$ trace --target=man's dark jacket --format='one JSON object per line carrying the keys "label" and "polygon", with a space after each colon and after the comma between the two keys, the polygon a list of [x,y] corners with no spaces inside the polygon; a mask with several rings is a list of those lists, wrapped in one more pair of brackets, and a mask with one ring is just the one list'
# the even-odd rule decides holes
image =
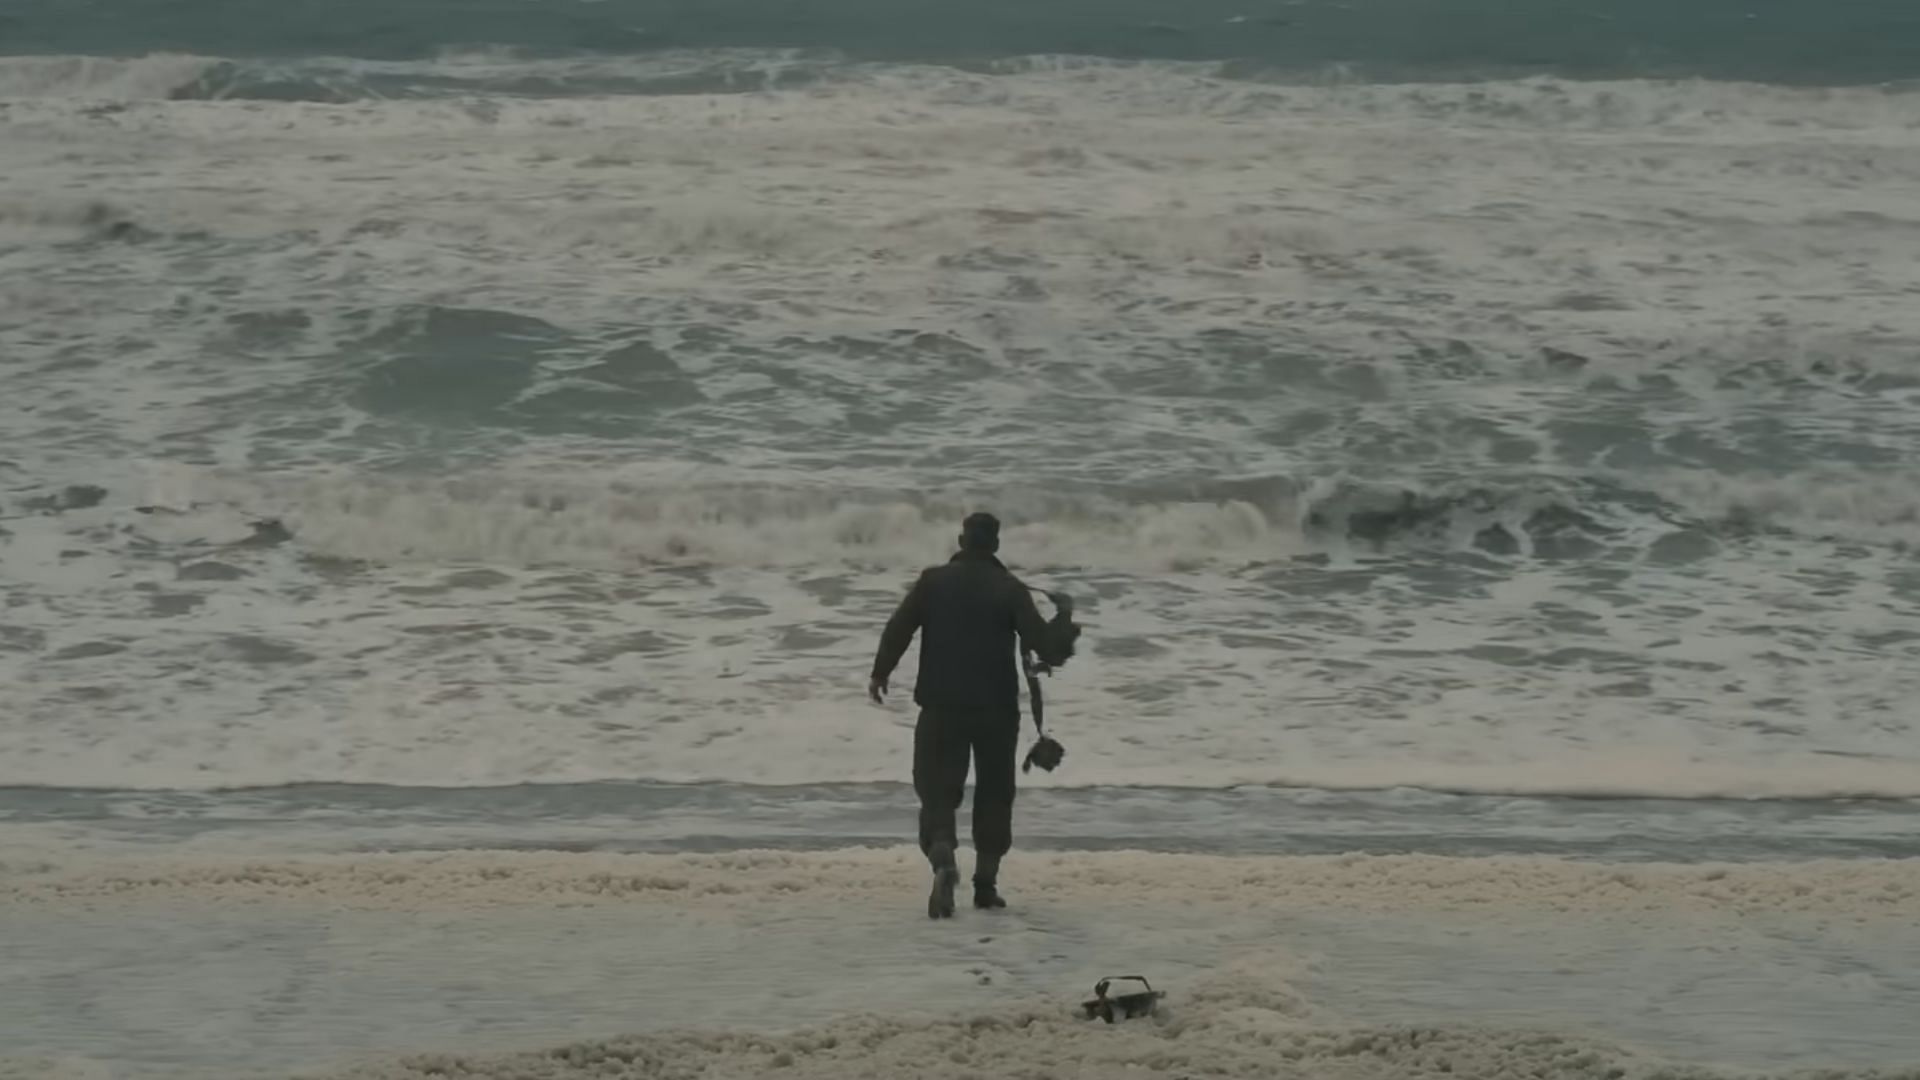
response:
{"label": "man's dark jacket", "polygon": [[923,634],[914,701],[924,708],[959,711],[1003,711],[1018,715],[1020,674],[1015,653],[1015,636],[1043,665],[1056,666],[1067,660],[1073,642],[1065,619],[1050,624],[1042,618],[1029,591],[990,553],[962,550],[946,564],[924,570],[885,627],[873,670],[875,678],[888,679],[918,630]]}

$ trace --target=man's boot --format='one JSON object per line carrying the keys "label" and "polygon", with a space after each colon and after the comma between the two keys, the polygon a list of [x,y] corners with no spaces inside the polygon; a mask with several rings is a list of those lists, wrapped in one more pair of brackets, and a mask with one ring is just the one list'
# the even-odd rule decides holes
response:
{"label": "man's boot", "polygon": [[1006,902],[997,891],[997,875],[1001,858],[996,856],[981,856],[978,861],[973,881],[974,887],[974,906],[979,909],[992,910],[1006,908]]}
{"label": "man's boot", "polygon": [[946,842],[935,843],[928,854],[934,869],[934,879],[928,902],[928,916],[932,919],[953,918],[955,911],[954,895],[960,876],[955,860],[953,846]]}

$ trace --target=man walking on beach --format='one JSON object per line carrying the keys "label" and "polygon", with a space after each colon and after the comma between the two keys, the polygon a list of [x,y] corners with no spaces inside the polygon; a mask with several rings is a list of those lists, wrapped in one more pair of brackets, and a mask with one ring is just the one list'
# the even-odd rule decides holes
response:
{"label": "man walking on beach", "polygon": [[989,513],[975,513],[964,519],[958,551],[948,563],[923,571],[884,629],[869,684],[871,700],[883,704],[889,678],[918,630],[922,635],[915,701],[921,708],[914,739],[913,782],[920,802],[919,842],[935,873],[928,911],[930,918],[952,918],[958,880],[956,814],[963,799],[970,756],[977,767],[972,829],[977,858],[974,877],[974,906],[992,910],[1006,906],[997,889],[998,866],[1011,846],[1016,754],[1020,723],[1015,638],[1047,668],[1068,660],[1078,631],[1064,596],[1052,621],[1043,620],[1029,592],[997,558],[1000,522]]}

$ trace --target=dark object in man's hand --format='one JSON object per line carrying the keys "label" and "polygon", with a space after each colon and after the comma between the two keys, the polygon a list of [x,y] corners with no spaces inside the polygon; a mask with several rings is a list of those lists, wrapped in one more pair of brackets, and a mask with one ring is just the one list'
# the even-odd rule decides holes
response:
{"label": "dark object in man's hand", "polygon": [[1059,663],[1049,664],[1034,659],[1029,662],[1034,672],[1049,675],[1062,666],[1075,655],[1075,647],[1082,630],[1072,619],[1074,607],[1072,599],[1063,592],[1043,592],[1054,605],[1056,610],[1048,625],[1049,632],[1060,651]]}
{"label": "dark object in man's hand", "polygon": [[1029,751],[1023,763],[1022,772],[1029,772],[1036,764],[1046,771],[1051,772],[1061,764],[1065,754],[1064,747],[1056,740],[1043,734]]}

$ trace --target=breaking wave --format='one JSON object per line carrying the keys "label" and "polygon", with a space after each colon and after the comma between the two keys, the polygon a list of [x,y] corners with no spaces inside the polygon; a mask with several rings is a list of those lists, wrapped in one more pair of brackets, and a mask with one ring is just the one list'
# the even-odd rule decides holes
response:
{"label": "breaking wave", "polygon": [[154,100],[171,98],[180,87],[190,84],[218,62],[207,58],[174,54],[156,54],[135,58],[83,56],[0,56],[0,98],[45,98],[91,100]]}
{"label": "breaking wave", "polygon": [[334,58],[247,60],[177,54],[155,54],[131,58],[83,56],[0,57],[0,97],[124,101],[153,100],[295,102],[337,104],[398,99],[427,99],[482,95],[508,97],[551,98],[623,95],[725,94],[794,89],[858,73],[859,67],[837,58],[776,51],[666,52],[626,56],[546,59],[524,57],[509,49],[454,51],[426,61],[383,61]]}
{"label": "breaking wave", "polygon": [[1920,493],[1896,479],[1831,483],[1815,477],[1750,482],[1681,478],[1663,482],[1662,493],[1552,479],[1425,489],[1389,483],[1269,477],[1155,488],[1011,489],[910,493],[857,492],[814,486],[798,475],[781,484],[677,483],[638,470],[632,479],[489,472],[405,477],[351,472],[293,478],[200,475],[110,500],[109,511],[126,515],[131,534],[191,548],[246,542],[266,523],[285,531],[303,554],[381,564],[485,564],[609,569],[654,564],[767,567],[825,564],[904,568],[921,565],[946,547],[961,516],[988,507],[1004,518],[1007,551],[1027,566],[1094,571],[1230,567],[1324,553],[1375,556],[1414,551],[1461,551],[1489,557],[1646,560],[1667,564],[1693,562],[1761,534],[1782,533],[1898,545],[1920,541]]}
{"label": "breaking wave", "polygon": [[542,57],[508,47],[445,49],[425,59],[379,60],[334,56],[257,59],[160,52],[137,56],[48,55],[0,56],[0,99],[107,101],[236,101],[325,103],[483,97],[545,99],[628,96],[757,94],[844,86],[849,90],[942,84],[945,105],[996,104],[1024,94],[1017,84],[1040,82],[1067,85],[1095,78],[1124,83],[1110,103],[1147,115],[1288,116],[1399,117],[1452,125],[1545,127],[1564,130],[1687,129],[1747,125],[1855,131],[1902,125],[1920,105],[1920,82],[1816,89],[1748,82],[1677,78],[1565,79],[1541,75],[1398,80],[1364,78],[1337,66],[1278,70],[1238,63],[1121,60],[1081,55],[1025,55],[978,63],[885,64],[859,60],[828,50],[722,48]]}

